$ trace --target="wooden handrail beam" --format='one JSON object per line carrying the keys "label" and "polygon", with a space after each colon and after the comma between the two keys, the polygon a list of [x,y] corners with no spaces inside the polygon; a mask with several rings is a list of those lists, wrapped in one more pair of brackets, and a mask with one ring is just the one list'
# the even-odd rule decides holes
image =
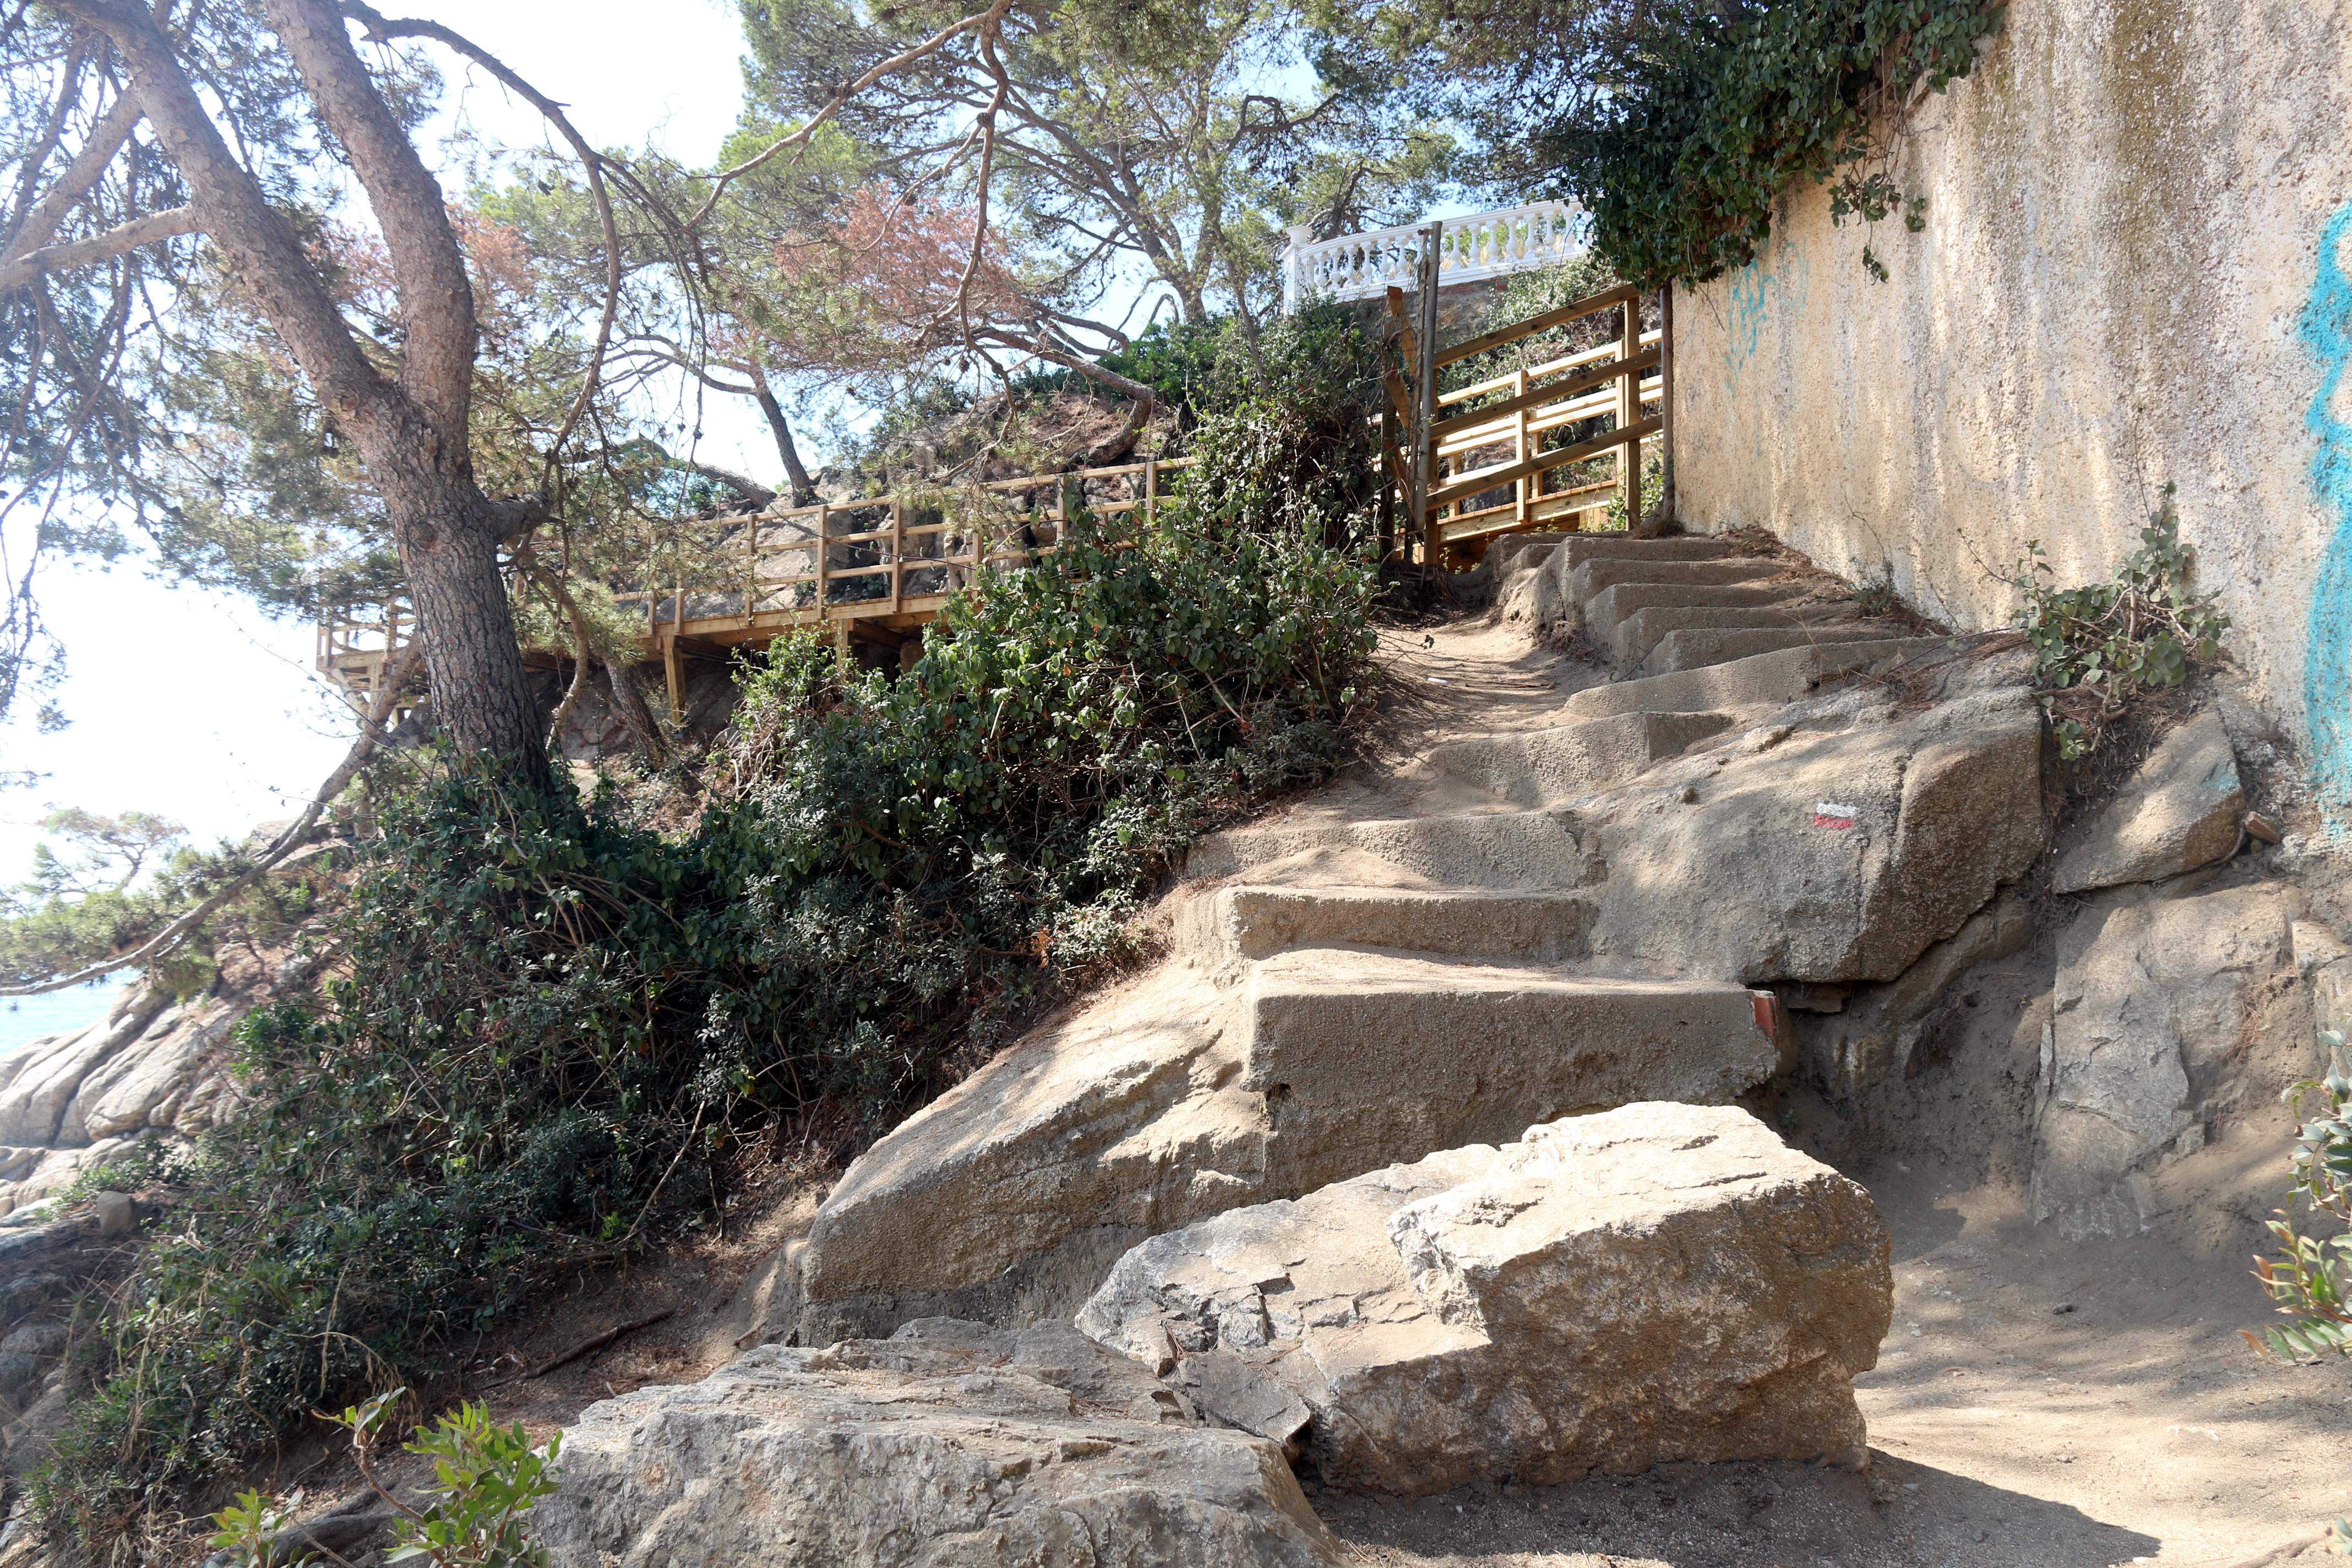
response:
{"label": "wooden handrail beam", "polygon": [[1628,360],[1616,360],[1557,383],[1480,409],[1442,419],[1433,426],[1432,437],[1441,441],[1455,432],[1550,403],[1559,401],[1630,374],[1639,374],[1661,363],[1662,351],[1654,347]]}
{"label": "wooden handrail beam", "polygon": [[1639,299],[1643,291],[1633,284],[1623,286],[1582,299],[1510,325],[1495,330],[1436,352],[1435,363],[1440,367],[1507,344],[1544,330]]}
{"label": "wooden handrail beam", "polygon": [[1433,492],[1426,502],[1433,510],[1439,507],[1563,465],[1601,455],[1658,433],[1662,422],[1655,416],[1593,439],[1495,469],[1485,470]]}

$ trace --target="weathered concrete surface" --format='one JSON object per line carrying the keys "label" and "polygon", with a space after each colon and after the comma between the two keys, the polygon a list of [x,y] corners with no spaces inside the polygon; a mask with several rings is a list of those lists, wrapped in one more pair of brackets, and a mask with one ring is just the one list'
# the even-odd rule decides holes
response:
{"label": "weathered concrete surface", "polygon": [[1811,625],[1837,625],[1853,620],[1856,613],[1852,605],[1805,605],[1791,604],[1783,607],[1733,608],[1653,606],[1636,611],[1615,626],[1607,642],[1619,664],[1645,669],[1648,652],[1679,631],[1790,630]]}
{"label": "weathered concrete surface", "polygon": [[1667,633],[1643,654],[1642,668],[1649,674],[1665,674],[1702,668],[1785,649],[1886,639],[1882,626],[1832,624],[1778,628],[1722,629],[1712,627],[1688,627]]}
{"label": "weathered concrete surface", "polygon": [[1534,807],[1562,803],[1607,785],[1635,777],[1652,765],[1725,730],[1734,721],[1728,714],[1644,712],[1624,714],[1544,730],[1487,736],[1443,743],[1433,749],[1428,759],[1433,768],[1517,805]]}
{"label": "weathered concrete surface", "polygon": [[757,1349],[697,1384],[646,1389],[593,1405],[566,1431],[559,1491],[534,1508],[532,1530],[563,1568],[1325,1568],[1345,1558],[1310,1510],[1276,1445],[1239,1432],[1193,1426],[1158,1380],[1055,1323],[1006,1334],[967,1323],[930,1321],[887,1342],[849,1342],[821,1350]]}
{"label": "weathered concrete surface", "polygon": [[[2187,0],[2180,4],[2015,0],[1970,75],[1915,112],[1894,176],[1927,199],[1925,230],[1832,220],[1825,187],[1801,182],[1777,207],[1771,239],[1757,263],[1687,290],[1676,311],[1676,488],[1685,521],[1708,530],[1760,524],[1828,567],[1853,574],[1887,570],[1905,598],[1963,630],[2001,626],[2016,607],[2013,589],[1993,577],[2040,539],[2061,585],[2107,579],[2131,550],[2164,485],[2176,482],[2183,537],[2197,547],[2199,579],[2234,617],[2231,648],[2292,729],[2324,721],[2317,762],[2352,786],[2347,653],[2352,641],[2352,420],[2339,395],[2352,344],[2340,291],[2352,262],[2352,7],[2344,1]],[[1892,275],[1876,282],[1860,262],[1867,244]]]}
{"label": "weathered concrete surface", "polygon": [[[2273,885],[2172,898],[2137,889],[2096,896],[2059,936],[2059,965],[2052,1026],[2045,1047],[2032,1182],[2032,1205],[2035,1223],[2052,1223],[2068,1239],[2135,1235],[2153,1217],[2149,1172],[2160,1163],[2203,1148],[2207,1132],[2198,1108],[2264,1024],[2262,1001],[2270,991],[2294,993],[2294,898]],[[2307,1012],[2294,1035],[2308,1034]]]}
{"label": "weathered concrete surface", "polygon": [[1238,1205],[1294,1195],[1362,1171],[1461,1143],[1507,1137],[1533,1121],[1642,1099],[1726,1102],[1769,1076],[1779,1058],[1748,990],[1733,984],[1606,978],[1540,968],[1444,963],[1404,955],[1309,949],[1255,964],[1244,984],[1220,994],[1197,973],[1173,965],[1023,1041],[883,1139],[850,1167],[788,1258],[769,1311],[767,1334],[810,1343],[884,1331],[919,1316],[958,1315],[1008,1321],[1072,1310],[1136,1241]]}
{"label": "weathered concrete surface", "polygon": [[1951,936],[2006,883],[2030,868],[2045,845],[2041,788],[2042,715],[2024,690],[1980,691],[1901,721],[1878,713],[1826,734],[1775,726],[1664,765],[1591,805],[1576,828],[1605,872],[1591,942],[1594,954],[1642,960],[1667,972],[1752,983],[1885,981],[1898,976],[1932,944]]}
{"label": "weathered concrete surface", "polygon": [[2175,730],[2139,766],[2116,795],[2087,825],[2083,838],[2060,858],[2053,883],[2054,892],[2071,893],[2176,876],[2227,858],[2240,844],[2245,802],[2231,742],[2219,714],[2207,710]]}
{"label": "weathered concrete surface", "polygon": [[1585,874],[1579,842],[1559,817],[1537,810],[1489,815],[1437,816],[1353,821],[1277,822],[1267,826],[1229,829],[1207,836],[1192,848],[1187,861],[1186,875],[1197,879],[1233,878],[1302,856],[1324,852],[1367,855],[1443,886],[1560,889],[1578,886]]}
{"label": "weathered concrete surface", "polygon": [[1654,675],[1591,687],[1572,695],[1561,706],[1562,721],[1582,721],[1645,710],[1695,712],[1781,705],[1799,700],[1834,677],[1879,665],[1936,658],[1948,647],[1942,638],[1900,638],[1791,648],[1675,673]]}
{"label": "weathered concrete surface", "polygon": [[1180,901],[1175,920],[1178,951],[1213,970],[1239,960],[1264,959],[1291,948],[1357,944],[1434,954],[1552,963],[1586,955],[1592,900],[1580,894],[1477,889],[1454,889],[1320,884],[1304,887],[1242,883],[1214,888]]}
{"label": "weathered concrete surface", "polygon": [[[1584,600],[1581,612],[1584,631],[1597,640],[1613,639],[1629,620],[1644,611],[1657,609],[1750,609],[1772,607],[1804,598],[1814,590],[1815,583],[1797,581],[1701,584],[1619,578],[1607,586],[1596,589]],[[1579,581],[1591,581],[1592,568],[1601,563],[1589,563],[1577,573]]]}
{"label": "weathered concrete surface", "polygon": [[1891,1310],[1888,1234],[1866,1194],[1735,1109],[1642,1104],[1535,1128],[1506,1146],[1457,1149],[1156,1237],[1127,1255],[1078,1317],[1081,1330],[1147,1363],[1170,1368],[1211,1416],[1301,1446],[1328,1484],[1415,1495],[1495,1478],[1543,1485],[1679,1460],[1862,1456],[1864,1434],[1850,1379],[1873,1365]]}

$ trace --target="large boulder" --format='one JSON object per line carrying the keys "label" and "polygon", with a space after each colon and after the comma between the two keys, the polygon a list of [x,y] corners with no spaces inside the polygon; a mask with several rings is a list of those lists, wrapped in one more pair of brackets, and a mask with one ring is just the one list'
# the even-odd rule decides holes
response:
{"label": "large boulder", "polygon": [[[2140,890],[2101,895],[2060,933],[2053,1020],[2045,1045],[2031,1190],[2032,1216],[2071,1240],[2139,1234],[2155,1214],[2150,1173],[2164,1162],[2204,1147],[2205,1110],[2216,1089],[2257,1037],[2276,1031],[2301,1042],[2311,1037],[2308,1005],[2294,980],[2294,903],[2276,887],[2254,886],[2169,899]],[[2293,1003],[2298,1017],[2267,1021],[2264,1009],[2276,997]]]}
{"label": "large boulder", "polygon": [[1517,1143],[1453,1150],[1326,1187],[1303,1198],[1235,1211],[1144,1243],[1124,1257],[1076,1321],[1087,1334],[1169,1373],[1207,1415],[1301,1447],[1328,1484],[1398,1493],[1431,1493],[1484,1479],[1547,1485],[1676,1461],[1863,1457],[1864,1431],[1850,1380],[1873,1365],[1892,1310],[1888,1232],[1865,1193],[1734,1108],[1645,1103],[1531,1128]]}
{"label": "large boulder", "polygon": [[2240,844],[2245,802],[2233,749],[2221,715],[2208,710],[2179,727],[2145,760],[2110,802],[2091,819],[2080,841],[2060,858],[2052,886],[2056,893],[2073,893],[2172,877],[2229,857]]}
{"label": "large boulder", "polygon": [[1607,868],[1590,943],[1595,956],[1637,959],[1672,973],[1754,984],[1880,982],[1898,977],[1933,944],[1951,937],[2001,886],[2029,870],[2047,842],[2041,784],[2042,716],[2025,690],[1979,691],[1905,717],[1886,703],[1819,720],[1776,723],[1662,765],[1571,814],[1587,853]]}
{"label": "large boulder", "polygon": [[1340,1548],[1309,1510],[1277,1446],[1238,1431],[1202,1428],[1157,1379],[1055,1323],[1011,1334],[956,1321],[910,1323],[890,1341],[855,1341],[819,1350],[761,1347],[697,1384],[649,1388],[591,1406],[565,1434],[560,1489],[533,1510],[532,1528],[560,1568],[1323,1568],[1344,1561]]}
{"label": "large boulder", "polygon": [[1134,1243],[1230,1208],[1292,1195],[1433,1150],[1510,1136],[1536,1121],[1647,1099],[1726,1102],[1769,1077],[1779,1058],[1751,993],[1735,984],[1592,977],[1528,966],[1478,965],[1329,949],[1281,954],[1222,993],[1201,972],[1172,964],[1023,1041],[881,1140],[851,1167],[788,1256],[769,1310],[769,1336],[810,1344],[884,1332],[915,1317],[950,1315],[1003,1322],[1068,1314]]}

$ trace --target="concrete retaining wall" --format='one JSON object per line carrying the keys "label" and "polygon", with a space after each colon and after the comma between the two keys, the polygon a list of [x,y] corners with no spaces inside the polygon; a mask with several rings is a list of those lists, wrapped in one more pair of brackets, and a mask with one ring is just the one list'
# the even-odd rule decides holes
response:
{"label": "concrete retaining wall", "polygon": [[[2002,625],[2017,597],[2001,581],[2033,537],[2044,542],[2062,584],[2109,576],[2169,480],[2202,574],[2237,620],[2232,644],[2269,706],[2310,745],[2315,774],[2344,808],[2352,797],[2352,0],[2016,0],[1971,77],[1920,107],[1897,175],[1929,199],[1925,232],[1907,234],[1898,219],[1834,226],[1819,187],[1783,199],[1770,245],[1754,264],[1677,298],[1677,465],[1682,513],[1694,528],[1764,524],[1828,567],[1858,575],[1890,570],[1905,595],[1965,628]],[[1867,242],[1893,274],[1874,282],[1860,260]]]}

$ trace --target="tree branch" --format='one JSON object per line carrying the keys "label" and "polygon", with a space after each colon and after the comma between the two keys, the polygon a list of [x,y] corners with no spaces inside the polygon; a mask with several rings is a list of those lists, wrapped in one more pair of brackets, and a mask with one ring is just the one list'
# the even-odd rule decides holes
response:
{"label": "tree branch", "polygon": [[[98,183],[144,113],[135,95],[125,91],[119,95],[54,184],[26,215],[23,221],[10,236],[5,249],[11,258],[31,252],[46,244],[75,204],[82,200]],[[28,170],[26,179],[31,179],[36,172]]]}
{"label": "tree branch", "polygon": [[803,145],[823,124],[869,87],[940,50],[954,38],[978,27],[993,26],[1010,10],[1013,0],[994,0],[987,10],[962,17],[920,43],[874,66],[854,80],[837,89],[827,103],[798,129],[778,139],[754,156],[713,176],[713,188],[703,205],[684,223],[688,228],[696,227],[714,211],[724,190],[731,182],[761,167],[789,148]]}
{"label": "tree branch", "polygon": [[478,329],[471,284],[440,185],[383,101],[353,45],[343,15],[330,0],[264,0],[264,7],[326,125],[345,148],[375,214],[403,308],[404,349],[399,380],[454,456],[468,450]]}
{"label": "tree branch", "polygon": [[0,985],[0,997],[38,994],[83,984],[125,968],[148,964],[178,944],[215,911],[276,867],[302,844],[326,807],[346,788],[383,740],[385,725],[421,661],[424,646],[421,638],[409,641],[391,662],[354,746],[320,788],[300,816],[278,835],[254,863],[129,953],[115,955],[63,976],[24,985]]}
{"label": "tree branch", "polygon": [[98,235],[35,250],[0,263],[0,291],[26,287],[46,274],[116,258],[134,249],[167,238],[201,232],[192,206],[181,206],[136,218]]}
{"label": "tree branch", "polygon": [[132,89],[189,191],[198,224],[229,256],[238,278],[286,342],[331,413],[357,422],[363,412],[380,411],[391,387],[364,357],[296,237],[264,196],[250,173],[234,158],[147,9],[123,0],[54,0],[58,9],[105,33],[121,53],[131,73]]}
{"label": "tree branch", "polygon": [[545,96],[489,52],[443,25],[413,18],[387,19],[362,0],[342,0],[341,13],[362,22],[371,40],[386,41],[398,37],[423,37],[437,41],[485,68],[504,85],[526,99],[562,135],[581,161],[600,226],[606,259],[605,296],[594,342],[580,389],[549,447],[551,460],[577,426],[597,388],[618,308],[623,257],[616,225],[604,177],[604,160],[572,124],[560,104]]}

